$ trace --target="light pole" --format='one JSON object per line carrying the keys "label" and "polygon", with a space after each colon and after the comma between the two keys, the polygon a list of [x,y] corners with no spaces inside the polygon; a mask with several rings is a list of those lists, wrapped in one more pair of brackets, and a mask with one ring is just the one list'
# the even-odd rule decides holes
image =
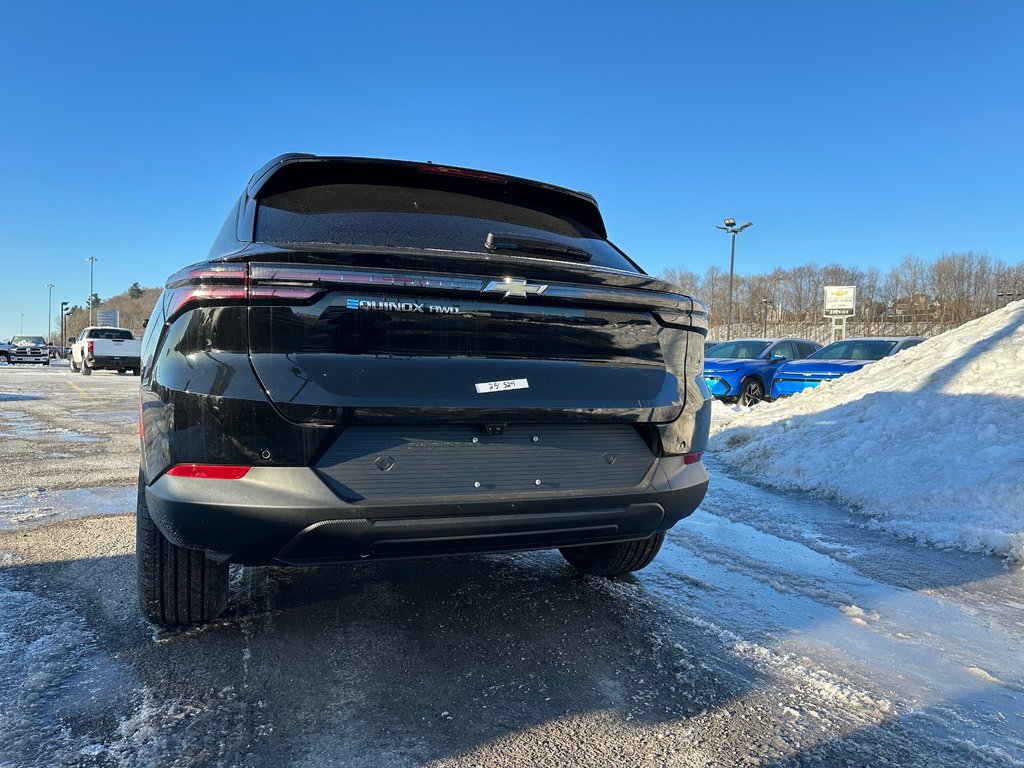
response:
{"label": "light pole", "polygon": [[66,314],[66,309],[69,303],[68,301],[62,301],[60,304],[60,320],[61,326],[60,330],[61,334],[61,352],[62,356],[66,345],[65,338],[66,340],[65,328]]}
{"label": "light pole", "polygon": [[52,309],[52,288],[55,287],[53,283],[47,283],[48,293],[48,307],[47,314],[48,320],[47,335],[46,340],[48,345],[52,343],[51,333],[52,335],[52,319],[51,315]]}
{"label": "light pole", "polygon": [[92,298],[94,294],[93,287],[93,278],[94,264],[97,260],[97,257],[93,257],[89,256],[85,260],[90,263],[90,283],[88,300],[89,310],[89,325],[93,325],[93,305]]}
{"label": "light pole", "polygon": [[766,338],[767,336],[767,330],[768,310],[771,303],[767,297],[761,300],[764,307],[763,320],[763,332],[762,336]]}
{"label": "light pole", "polygon": [[731,340],[731,334],[733,319],[733,297],[734,263],[736,235],[752,225],[751,221],[737,227],[735,219],[727,218],[723,222],[725,226],[718,226],[716,227],[731,234],[731,247],[729,284],[727,340]]}
{"label": "light pole", "polygon": [[24,335],[24,313],[20,313],[20,334]]}

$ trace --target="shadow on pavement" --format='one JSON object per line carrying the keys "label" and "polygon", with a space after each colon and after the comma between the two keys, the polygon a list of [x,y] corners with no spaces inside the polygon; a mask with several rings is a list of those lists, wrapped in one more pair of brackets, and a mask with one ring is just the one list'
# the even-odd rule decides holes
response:
{"label": "shadow on pavement", "polygon": [[[241,765],[416,765],[458,755],[528,729],[544,730],[546,723],[600,712],[606,734],[588,747],[584,731],[576,744],[566,744],[563,732],[540,751],[563,750],[562,764],[615,765],[621,733],[636,725],[675,722],[721,706],[757,685],[758,675],[696,629],[682,627],[671,642],[650,603],[634,603],[643,587],[578,576],[553,552],[394,562],[311,569],[251,568],[236,574],[228,616],[208,627],[159,633],[140,619],[134,604],[133,559],[125,556],[9,567],[6,581],[54,599],[66,589],[61,605],[81,603],[94,651],[77,662],[101,670],[91,673],[103,709],[74,716],[59,681],[39,698],[22,700],[20,716],[39,721],[58,716],[95,742],[110,745],[103,754],[134,764],[169,763],[187,754],[190,762]],[[0,754],[16,764],[35,764],[15,745],[13,754]],[[96,584],[117,585],[114,592],[98,591]]]}

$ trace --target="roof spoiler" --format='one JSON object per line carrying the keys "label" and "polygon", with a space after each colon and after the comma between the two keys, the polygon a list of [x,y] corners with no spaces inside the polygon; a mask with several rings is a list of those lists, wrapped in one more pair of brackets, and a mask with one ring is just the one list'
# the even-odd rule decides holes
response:
{"label": "roof spoiler", "polygon": [[605,225],[595,199],[591,195],[531,180],[459,167],[383,159],[323,156],[299,153],[289,153],[274,158],[253,174],[246,188],[246,197],[253,201],[274,194],[308,186],[338,183],[378,184],[448,190],[499,200],[573,219],[603,238],[607,237]]}

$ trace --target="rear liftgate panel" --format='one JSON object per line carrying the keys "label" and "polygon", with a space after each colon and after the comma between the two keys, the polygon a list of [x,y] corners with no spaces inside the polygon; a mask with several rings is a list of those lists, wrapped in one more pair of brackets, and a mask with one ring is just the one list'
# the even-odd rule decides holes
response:
{"label": "rear liftgate panel", "polygon": [[[667,366],[660,338],[664,331],[648,311],[635,307],[583,306],[549,298],[556,286],[544,286],[546,293],[526,299],[503,298],[488,289],[486,278],[377,275],[319,269],[316,278],[325,281],[302,288],[283,286],[283,278],[301,278],[303,269],[252,264],[253,284],[249,317],[251,362],[271,400],[292,421],[340,424],[423,419],[482,423],[490,412],[496,421],[561,421],[565,418],[619,422],[672,421],[683,408],[680,382]],[[448,296],[408,290],[406,282],[429,288],[441,283]],[[295,303],[282,302],[288,291],[308,291],[309,299]],[[393,280],[392,290],[378,290],[357,280]],[[513,389],[496,382],[517,382]]]}

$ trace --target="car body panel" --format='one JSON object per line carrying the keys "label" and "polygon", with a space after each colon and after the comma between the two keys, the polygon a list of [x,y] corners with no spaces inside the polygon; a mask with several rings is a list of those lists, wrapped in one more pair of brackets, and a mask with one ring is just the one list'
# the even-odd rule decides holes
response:
{"label": "car body panel", "polygon": [[[773,399],[795,395],[805,390],[815,388],[825,381],[831,381],[859,370],[877,360],[844,358],[828,359],[818,359],[813,356],[804,360],[788,362],[778,367],[770,393]],[[863,342],[893,342],[893,346],[884,357],[889,357],[924,341],[923,337],[855,337],[838,342],[820,351],[824,352],[837,344]]]}
{"label": "car body panel", "polygon": [[755,378],[761,383],[763,392],[767,394],[770,390],[772,381],[781,362],[770,358],[782,349],[790,355],[804,355],[809,348],[820,349],[821,345],[810,340],[793,337],[763,338],[740,339],[718,345],[723,350],[726,344],[748,344],[756,347],[763,344],[764,348],[755,357],[731,358],[715,357],[714,348],[705,352],[704,379],[712,395],[718,399],[729,402],[735,401],[740,397],[744,383],[751,378]]}

